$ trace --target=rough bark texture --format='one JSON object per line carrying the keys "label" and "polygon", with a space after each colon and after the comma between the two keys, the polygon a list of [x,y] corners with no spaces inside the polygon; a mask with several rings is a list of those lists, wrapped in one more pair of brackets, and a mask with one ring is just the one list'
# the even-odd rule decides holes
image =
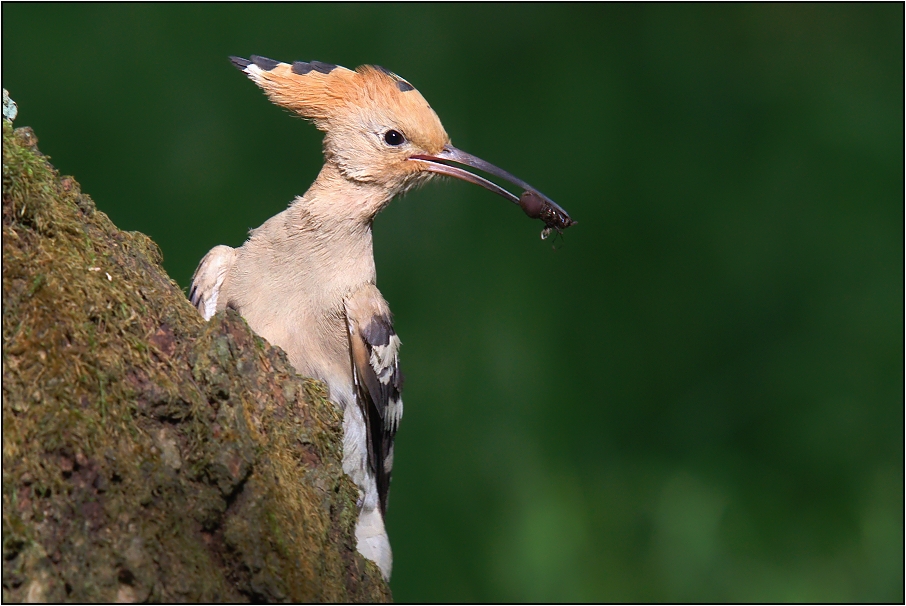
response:
{"label": "rough bark texture", "polygon": [[356,488],[341,470],[341,419],[319,383],[297,376],[283,353],[255,335],[240,316],[228,311],[206,324],[162,269],[159,248],[143,233],[119,231],[70,177],[60,177],[38,150],[31,129],[15,129],[3,120],[2,279],[2,532],[2,596],[4,601],[387,601],[391,596],[376,567],[356,554],[354,533]]}

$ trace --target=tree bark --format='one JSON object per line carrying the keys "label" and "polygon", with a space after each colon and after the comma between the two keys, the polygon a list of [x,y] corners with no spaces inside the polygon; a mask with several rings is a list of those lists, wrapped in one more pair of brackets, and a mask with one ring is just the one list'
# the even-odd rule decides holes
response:
{"label": "tree bark", "polygon": [[119,231],[70,177],[60,177],[37,148],[35,133],[3,121],[2,260],[2,462],[3,600],[95,602],[132,601],[389,601],[390,593],[377,568],[355,551],[356,486],[342,473],[341,416],[319,382],[297,376],[283,352],[255,335],[240,316],[227,310],[206,324],[161,266],[161,251],[145,234]]}

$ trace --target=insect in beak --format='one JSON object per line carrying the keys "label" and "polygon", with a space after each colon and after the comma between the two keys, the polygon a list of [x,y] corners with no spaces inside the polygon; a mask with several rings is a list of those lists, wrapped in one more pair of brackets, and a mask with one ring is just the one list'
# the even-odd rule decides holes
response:
{"label": "insect in beak", "polygon": [[[542,220],[545,224],[545,228],[542,232],[542,239],[546,238],[553,229],[559,232],[577,223],[569,215],[566,211],[552,200],[523,181],[509,173],[479,158],[447,144],[441,152],[435,155],[412,155],[410,159],[424,162],[427,171],[457,178],[483,187],[503,197],[520,206],[527,216]],[[494,183],[486,179],[447,162],[452,162],[479,170],[507,181],[526,190],[518,197]]]}

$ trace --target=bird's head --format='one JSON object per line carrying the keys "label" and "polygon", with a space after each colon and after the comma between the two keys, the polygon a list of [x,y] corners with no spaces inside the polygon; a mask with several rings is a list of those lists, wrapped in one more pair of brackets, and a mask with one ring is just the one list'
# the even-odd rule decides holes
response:
{"label": "bird's head", "polygon": [[[271,101],[310,120],[325,133],[324,150],[326,162],[333,163],[345,178],[358,183],[376,185],[386,190],[389,199],[434,174],[456,177],[482,186],[520,205],[529,216],[543,219],[549,228],[564,228],[574,223],[560,207],[522,181],[493,165],[453,147],[437,115],[421,94],[404,79],[381,67],[365,65],[354,70],[315,61],[284,63],[253,55],[249,60],[231,56],[232,63],[263,89]],[[493,183],[458,166],[453,163],[478,169],[504,179],[527,190],[520,199]]]}

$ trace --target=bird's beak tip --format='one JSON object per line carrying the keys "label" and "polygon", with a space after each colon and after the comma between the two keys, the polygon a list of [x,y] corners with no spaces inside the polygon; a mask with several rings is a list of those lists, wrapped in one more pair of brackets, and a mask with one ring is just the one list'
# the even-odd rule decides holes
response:
{"label": "bird's beak tip", "polygon": [[[525,182],[492,164],[456,148],[448,143],[437,155],[412,155],[409,160],[422,161],[425,165],[423,170],[457,178],[483,187],[519,205],[528,217],[541,219],[545,224],[547,229],[555,229],[560,231],[576,224],[564,209]],[[479,170],[498,177],[522,188],[524,192],[518,197],[494,183],[465,169],[446,163],[451,162]]]}

